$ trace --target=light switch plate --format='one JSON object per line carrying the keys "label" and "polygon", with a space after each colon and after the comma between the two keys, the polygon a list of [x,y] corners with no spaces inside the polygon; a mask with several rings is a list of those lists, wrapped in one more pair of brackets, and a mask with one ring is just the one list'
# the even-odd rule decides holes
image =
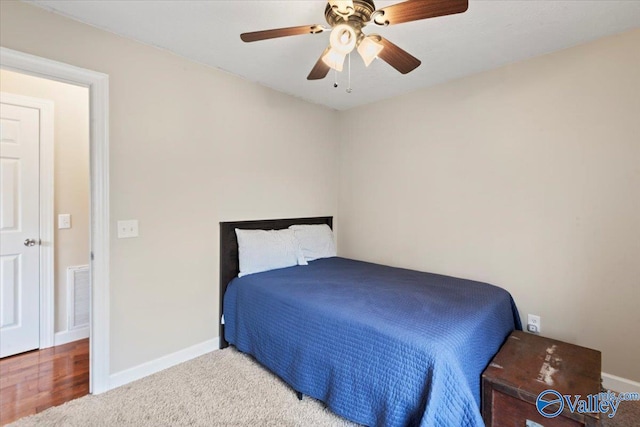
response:
{"label": "light switch plate", "polygon": [[58,229],[67,229],[71,228],[71,215],[69,214],[59,214],[58,217]]}
{"label": "light switch plate", "polygon": [[138,220],[122,220],[117,222],[117,232],[118,238],[129,238],[138,237]]}

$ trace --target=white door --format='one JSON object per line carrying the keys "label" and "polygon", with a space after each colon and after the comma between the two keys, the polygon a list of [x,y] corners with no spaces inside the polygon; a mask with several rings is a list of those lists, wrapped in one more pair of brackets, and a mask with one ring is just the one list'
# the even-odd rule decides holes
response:
{"label": "white door", "polygon": [[36,109],[0,102],[0,312],[0,358],[39,348],[39,179],[40,111]]}

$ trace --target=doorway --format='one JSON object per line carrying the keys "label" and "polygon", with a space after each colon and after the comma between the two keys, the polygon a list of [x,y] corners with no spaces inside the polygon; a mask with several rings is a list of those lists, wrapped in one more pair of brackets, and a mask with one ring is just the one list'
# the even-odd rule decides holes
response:
{"label": "doorway", "polygon": [[90,388],[92,393],[98,394],[109,390],[109,226],[109,178],[108,109],[108,75],[12,50],[0,46],[0,68],[85,87],[89,90],[90,142],[90,191],[91,195],[90,220],[90,267],[89,271],[91,287],[90,316]]}
{"label": "doorway", "polygon": [[2,144],[2,180],[1,268],[5,274],[0,275],[3,304],[0,308],[0,357],[62,344],[89,337],[89,241],[90,237],[89,148],[89,94],[87,88],[6,70],[0,70],[0,88]]}

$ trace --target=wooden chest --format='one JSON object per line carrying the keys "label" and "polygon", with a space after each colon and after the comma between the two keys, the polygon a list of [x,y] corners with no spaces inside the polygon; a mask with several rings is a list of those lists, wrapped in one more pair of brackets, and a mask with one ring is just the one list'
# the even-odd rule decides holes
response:
{"label": "wooden chest", "polygon": [[[601,425],[599,413],[584,414],[572,412],[566,403],[563,409],[556,417],[548,418],[541,415],[536,407],[536,400],[541,392],[552,389],[562,395],[580,395],[584,397],[601,393],[601,352],[520,331],[514,331],[509,337],[482,375],[482,416],[487,427],[514,426],[552,427],[595,426]],[[545,408],[545,413],[550,414],[560,409],[560,403]]]}

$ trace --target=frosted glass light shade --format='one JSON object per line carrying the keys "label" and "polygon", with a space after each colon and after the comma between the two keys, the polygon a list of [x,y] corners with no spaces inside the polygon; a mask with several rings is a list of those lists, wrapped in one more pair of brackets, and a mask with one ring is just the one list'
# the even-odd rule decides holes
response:
{"label": "frosted glass light shade", "polygon": [[333,69],[337,71],[342,71],[343,69],[344,62],[346,55],[341,53],[337,51],[333,48],[332,48],[322,57],[322,61],[328,66]]}
{"label": "frosted glass light shade", "polygon": [[357,41],[357,37],[354,29],[350,26],[346,24],[339,24],[333,28],[330,37],[330,44],[333,50],[341,54],[346,55],[350,53],[355,47]]}
{"label": "frosted glass light shade", "polygon": [[374,37],[369,36],[363,39],[357,49],[365,64],[368,67],[372,62],[379,54],[383,50],[384,46],[376,41],[375,41]]}

